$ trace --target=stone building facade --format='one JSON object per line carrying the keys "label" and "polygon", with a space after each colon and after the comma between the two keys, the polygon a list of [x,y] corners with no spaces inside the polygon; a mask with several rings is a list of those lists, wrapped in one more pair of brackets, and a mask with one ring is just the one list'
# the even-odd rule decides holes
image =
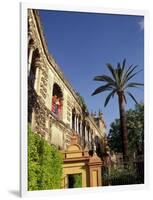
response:
{"label": "stone building facade", "polygon": [[53,57],[49,52],[46,43],[43,33],[42,27],[38,11],[30,9],[28,11],[28,123],[30,123],[33,131],[39,134],[43,137],[50,143],[55,145],[61,150],[66,150],[69,144],[70,144],[71,138],[74,134],[78,136],[79,144],[85,149],[92,150],[95,148],[97,152],[101,152],[103,148],[104,141],[106,128],[104,121],[101,115],[97,117],[92,114],[89,114],[80,96],[75,92],[73,88],[70,84],[65,78],[63,73]]}

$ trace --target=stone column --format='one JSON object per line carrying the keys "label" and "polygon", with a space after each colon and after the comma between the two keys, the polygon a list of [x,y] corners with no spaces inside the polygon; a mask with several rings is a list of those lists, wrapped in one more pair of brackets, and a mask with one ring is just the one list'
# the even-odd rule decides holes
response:
{"label": "stone column", "polygon": [[88,143],[90,140],[90,127],[88,127]]}
{"label": "stone column", "polygon": [[32,18],[28,16],[28,43],[30,41],[32,34],[32,26],[33,28],[32,22]]}
{"label": "stone column", "polygon": [[77,114],[76,116],[76,119],[75,130],[77,134]]}
{"label": "stone column", "polygon": [[80,119],[80,135],[82,138],[82,121]]}
{"label": "stone column", "polygon": [[73,112],[72,116],[73,114],[72,123],[72,127],[75,131],[75,114]]}
{"label": "stone column", "polygon": [[92,130],[91,128],[90,135],[90,140],[89,138],[90,144],[90,148],[92,151]]}
{"label": "stone column", "polygon": [[85,141],[87,141],[87,128],[85,124]]}
{"label": "stone column", "polygon": [[76,132],[79,133],[79,119],[77,115],[77,119],[76,128]]}
{"label": "stone column", "polygon": [[89,128],[89,141],[91,144],[91,130]]}
{"label": "stone column", "polygon": [[76,133],[76,129],[77,125],[76,127],[77,121],[76,123],[77,119],[75,114],[74,117],[74,129]]}
{"label": "stone column", "polygon": [[85,143],[86,133],[85,122],[83,122],[82,137],[83,139],[83,145],[85,148]]}
{"label": "stone column", "polygon": [[35,61],[36,72],[35,79],[34,87],[37,92],[39,92],[40,80],[40,73],[41,65],[42,63],[40,58],[36,58]]}
{"label": "stone column", "polygon": [[77,118],[77,132],[79,135],[79,115]]}
{"label": "stone column", "polygon": [[90,157],[88,165],[89,167],[89,171],[90,183],[90,187],[102,186],[102,179],[101,181],[102,173],[101,168],[102,166],[102,162],[100,158],[95,154],[91,157]]}
{"label": "stone column", "polygon": [[90,132],[90,143],[92,143],[92,129]]}
{"label": "stone column", "polygon": [[32,43],[29,47],[29,51],[28,62],[28,76],[30,74],[31,66],[33,53],[35,49],[34,43],[33,45]]}
{"label": "stone column", "polygon": [[80,136],[80,118],[78,116],[78,133]]}

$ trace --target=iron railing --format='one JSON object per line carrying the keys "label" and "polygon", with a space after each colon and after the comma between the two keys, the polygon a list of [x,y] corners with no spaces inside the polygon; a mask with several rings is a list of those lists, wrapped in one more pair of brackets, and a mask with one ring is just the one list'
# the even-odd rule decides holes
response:
{"label": "iron railing", "polygon": [[139,184],[143,184],[144,182],[144,160],[133,160],[133,161],[118,163],[108,164],[103,166],[102,169],[102,184],[103,186],[120,185]]}

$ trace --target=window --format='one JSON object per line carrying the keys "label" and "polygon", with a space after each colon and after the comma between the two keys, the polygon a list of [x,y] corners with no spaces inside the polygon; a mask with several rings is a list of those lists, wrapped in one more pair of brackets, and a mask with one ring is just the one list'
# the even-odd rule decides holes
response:
{"label": "window", "polygon": [[53,88],[52,102],[52,106],[51,110],[57,117],[61,119],[62,115],[63,105],[63,94],[61,89],[57,83],[54,83]]}

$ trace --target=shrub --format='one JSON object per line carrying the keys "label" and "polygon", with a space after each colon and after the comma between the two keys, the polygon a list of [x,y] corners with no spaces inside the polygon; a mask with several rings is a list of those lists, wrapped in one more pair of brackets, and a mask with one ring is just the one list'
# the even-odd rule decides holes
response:
{"label": "shrub", "polygon": [[30,127],[28,127],[28,190],[41,190],[56,189],[60,188],[61,181],[62,175],[62,158],[60,153],[57,149],[56,147],[51,145],[37,134],[36,134],[32,132]]}
{"label": "shrub", "polygon": [[102,168],[102,177],[103,185],[120,185],[137,184],[142,184],[144,182],[144,178],[143,173],[140,172],[143,170],[140,170],[138,171],[136,166],[135,163],[128,163],[126,167],[125,168],[124,164],[117,164],[114,168],[113,166],[105,167]]}

